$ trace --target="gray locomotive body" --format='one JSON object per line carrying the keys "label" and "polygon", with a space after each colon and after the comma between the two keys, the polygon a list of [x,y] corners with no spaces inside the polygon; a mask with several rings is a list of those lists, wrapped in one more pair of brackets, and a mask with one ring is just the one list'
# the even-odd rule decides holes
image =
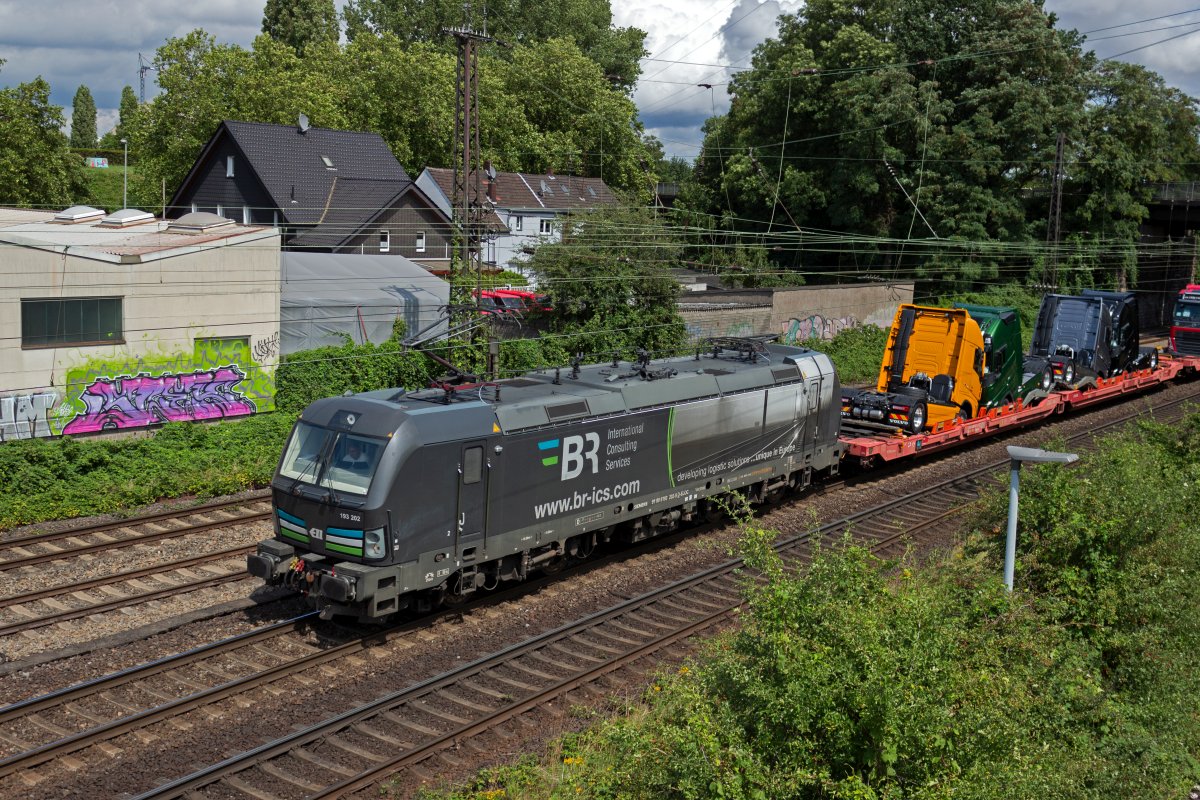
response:
{"label": "gray locomotive body", "polygon": [[596,544],[614,539],[633,541],[663,533],[711,510],[712,498],[736,488],[759,500],[783,488],[807,485],[814,473],[838,471],[840,388],[829,357],[807,349],[755,343],[755,347],[727,343],[705,354],[640,365],[589,365],[567,372],[532,373],[466,393],[381,391],[321,400],[309,405],[296,424],[272,483],[276,534],[247,559],[250,572],[275,585],[285,584],[304,592],[326,615],[347,614],[368,620],[453,599],[589,554]]}

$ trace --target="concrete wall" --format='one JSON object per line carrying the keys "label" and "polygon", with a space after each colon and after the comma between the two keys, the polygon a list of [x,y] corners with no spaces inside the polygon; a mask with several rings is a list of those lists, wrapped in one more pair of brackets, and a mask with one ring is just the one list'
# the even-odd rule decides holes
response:
{"label": "concrete wall", "polygon": [[[250,414],[274,408],[274,368],[278,359],[279,275],[279,236],[273,231],[219,244],[147,254],[103,254],[103,245],[95,246],[101,257],[89,258],[50,249],[4,244],[5,268],[0,273],[0,440],[134,428],[169,420],[202,419]],[[122,297],[123,341],[87,346],[23,347],[21,299],[66,299],[74,297]],[[75,232],[63,227],[64,242]]]}
{"label": "concrete wall", "polygon": [[787,342],[803,341],[811,337],[830,339],[842,330],[864,324],[873,324],[886,329],[890,326],[898,304],[913,302],[913,283],[895,283],[803,287],[784,289],[685,293],[680,300],[680,312],[692,338],[778,334]]}

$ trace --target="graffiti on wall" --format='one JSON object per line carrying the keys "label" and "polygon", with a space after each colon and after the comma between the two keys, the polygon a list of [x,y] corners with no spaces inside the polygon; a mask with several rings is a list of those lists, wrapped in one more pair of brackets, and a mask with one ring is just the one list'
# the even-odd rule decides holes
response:
{"label": "graffiti on wall", "polygon": [[81,398],[87,412],[77,414],[62,430],[62,434],[74,434],[141,427],[175,421],[189,421],[248,415],[256,412],[255,403],[233,388],[244,380],[245,375],[235,364],[216,369],[182,374],[167,373],[157,376],[146,374],[98,379],[82,392]]}
{"label": "graffiti on wall", "polygon": [[52,435],[50,424],[50,412],[58,402],[58,395],[53,392],[37,392],[37,393],[13,395],[0,398],[0,442],[37,437],[46,437]]}
{"label": "graffiti on wall", "polygon": [[859,326],[859,321],[852,314],[838,318],[826,317],[820,314],[813,314],[804,318],[793,318],[786,323],[782,335],[782,342],[790,344],[802,343],[811,339],[830,340],[842,331]]}
{"label": "graffiti on wall", "polygon": [[[262,366],[255,353],[278,347],[276,337],[263,337],[252,350],[249,337],[196,338],[191,351],[129,354],[124,347],[107,348],[95,356],[96,350],[66,350],[62,356],[67,361],[55,367],[65,371],[65,381],[38,392],[0,396],[0,442],[26,438],[127,429],[184,420],[202,420],[249,415],[274,409],[274,369]],[[92,357],[72,363],[71,356],[86,353]]]}
{"label": "graffiti on wall", "polygon": [[279,337],[277,333],[270,336],[261,338],[254,344],[253,353],[255,358],[261,363],[267,362],[278,354]]}

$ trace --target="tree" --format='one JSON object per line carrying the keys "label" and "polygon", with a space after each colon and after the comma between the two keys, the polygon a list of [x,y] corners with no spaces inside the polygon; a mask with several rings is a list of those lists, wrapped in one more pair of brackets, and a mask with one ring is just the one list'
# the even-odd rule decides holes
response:
{"label": "tree", "polygon": [[644,206],[602,207],[562,221],[562,241],[542,243],[534,253],[528,265],[538,278],[538,286],[546,291],[555,310],[554,323],[556,332],[568,335],[564,340],[567,352],[583,352],[586,358],[604,358],[617,351],[630,358],[635,348],[644,348],[660,356],[677,350],[685,343],[686,331],[675,306],[679,288],[669,269],[680,264],[682,244],[671,228]]}
{"label": "tree", "polygon": [[1110,61],[1100,63],[1087,79],[1088,98],[1074,162],[1069,167],[1069,188],[1064,192],[1080,201],[1065,208],[1068,226],[1075,229],[1077,249],[1085,258],[1073,265],[1078,275],[1067,275],[1069,283],[1124,289],[1136,281],[1136,246],[1141,221],[1148,216],[1153,183],[1186,180],[1193,174],[1200,156],[1196,101],[1167,86],[1160,76],[1139,65]]}
{"label": "tree", "polygon": [[227,119],[284,124],[292,124],[303,111],[316,127],[345,128],[345,117],[338,103],[343,89],[338,84],[340,51],[335,43],[312,44],[302,58],[288,45],[261,34],[249,51],[235,45],[218,44],[211,35],[197,29],[186,36],[168,40],[156,53],[155,64],[162,93],[140,110],[129,148],[138,152],[139,168],[130,183],[131,194],[156,205],[163,179],[169,196],[190,169],[200,151],[222,121]]}
{"label": "tree", "polygon": [[49,84],[40,77],[31,82],[0,90],[0,205],[65,207],[86,192],[86,181],[82,159],[70,151],[68,138],[61,131],[64,121],[61,107],[49,104]]}
{"label": "tree", "polygon": [[[1030,241],[1041,235],[1044,216],[1028,214],[1028,187],[1044,185],[1058,132],[1077,127],[1082,109],[1081,77],[1090,65],[1075,33],[1058,31],[1039,4],[1018,0],[908,0],[866,5],[850,0],[811,0],[798,14],[781,17],[779,35],[756,48],[752,68],[736,76],[729,87],[734,100],[727,116],[710,121],[696,175],[706,186],[707,212],[742,218],[736,227],[764,232],[797,226],[840,231],[847,239],[842,255],[827,248],[808,257],[812,265],[918,272],[950,282],[997,277],[1006,266],[999,249],[978,245],[993,241]],[[894,240],[937,240],[936,246],[899,248],[889,244]]]}
{"label": "tree", "polygon": [[298,54],[302,54],[314,43],[337,43],[339,35],[337,15],[333,0],[267,0],[262,25],[262,31],[277,41],[289,44]]}
{"label": "tree", "polygon": [[468,27],[489,34],[511,45],[519,44],[530,45],[556,38],[571,38],[586,56],[600,67],[602,73],[624,91],[630,92],[640,73],[639,61],[645,54],[645,32],[637,28],[613,28],[610,0],[501,0],[486,5],[486,15],[457,0],[350,0],[345,10],[348,38],[353,40],[365,35],[391,33],[405,43],[424,42],[448,49],[453,46],[453,40],[442,32],[445,28]]}
{"label": "tree", "polygon": [[121,139],[130,137],[136,123],[139,106],[136,94],[131,86],[127,85],[122,90],[119,108],[119,116],[117,125],[101,137],[99,145],[101,149],[113,150],[121,149]]}
{"label": "tree", "polygon": [[96,147],[97,140],[96,119],[96,106],[89,89],[82,84],[74,95],[70,142],[73,148],[87,149]]}

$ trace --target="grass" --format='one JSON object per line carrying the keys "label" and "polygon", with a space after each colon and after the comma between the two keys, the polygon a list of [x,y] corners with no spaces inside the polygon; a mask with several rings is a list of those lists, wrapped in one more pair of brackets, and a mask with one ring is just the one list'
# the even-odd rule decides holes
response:
{"label": "grass", "polygon": [[[113,165],[110,161],[110,166],[106,168],[87,168],[87,174],[89,191],[85,203],[111,212],[122,208],[124,178],[126,174],[126,169],[119,165]],[[128,172],[131,178],[135,172],[134,168],[129,168]]]}

